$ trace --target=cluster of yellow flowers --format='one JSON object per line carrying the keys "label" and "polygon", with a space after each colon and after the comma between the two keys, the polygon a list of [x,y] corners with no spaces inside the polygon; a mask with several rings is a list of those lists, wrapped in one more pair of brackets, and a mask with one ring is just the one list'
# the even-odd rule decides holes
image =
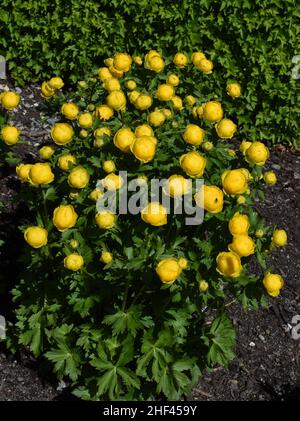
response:
{"label": "cluster of yellow flowers", "polygon": [[[122,84],[121,78],[129,71],[134,63],[156,73],[164,72],[166,62],[159,52],[152,50],[143,57],[132,57],[126,53],[118,53],[113,57],[105,60],[106,67],[99,68],[98,74],[106,94],[105,102],[82,113],[76,102],[67,102],[62,105],[60,112],[70,123],[62,122],[56,123],[51,130],[51,136],[55,145],[44,146],[40,150],[40,157],[45,160],[51,158],[57,146],[65,146],[74,139],[76,123],[84,138],[86,130],[91,129],[96,118],[101,120],[103,126],[94,130],[94,147],[102,147],[106,138],[113,138],[113,145],[125,154],[131,154],[142,163],[148,163],[154,159],[159,141],[154,131],[183,109],[185,104],[194,118],[213,124],[219,139],[231,139],[236,133],[239,127],[230,119],[224,117],[224,111],[221,103],[217,101],[209,101],[196,106],[198,100],[192,95],[188,95],[183,99],[176,94],[176,89],[180,84],[180,77],[174,73],[168,74],[163,82],[158,84],[154,96],[162,105],[151,110],[154,97],[140,88],[135,80],[128,79]],[[182,140],[193,149],[178,157],[178,164],[186,176],[174,174],[169,177],[164,192],[174,198],[183,196],[190,191],[189,179],[202,177],[207,164],[205,156],[196,149],[201,145],[203,151],[209,151],[214,147],[212,142],[205,140],[206,132],[199,124],[190,123],[183,129]],[[235,198],[239,204],[245,203],[245,197],[249,192],[252,176],[246,168],[239,168],[224,171],[221,175],[221,186],[205,184],[194,196],[196,204],[203,207],[208,212],[215,214],[223,211],[224,196]],[[228,246],[228,251],[220,252],[216,259],[216,270],[224,277],[239,277],[243,269],[241,259],[254,253],[256,245],[254,240],[247,234],[250,226],[248,215],[237,213],[229,220],[229,230],[232,235],[232,241]],[[77,157],[69,153],[60,154],[57,164],[60,169],[68,172],[68,184],[74,191],[70,193],[70,197],[89,185],[90,173],[81,165],[77,165]],[[20,179],[35,185],[53,183],[54,177],[50,163],[25,164],[18,165],[16,170]],[[114,117],[115,113],[124,113],[129,104],[141,111],[147,111],[147,121],[141,122],[134,129],[127,126],[120,127],[115,133],[104,123]],[[156,272],[163,283],[172,284],[189,264],[186,259],[168,258],[160,261],[156,267]],[[269,150],[261,141],[243,141],[240,145],[240,150],[247,162],[253,165],[263,166],[269,157]],[[141,217],[144,222],[155,227],[164,226],[168,221],[168,212],[160,202],[150,202],[141,212]],[[62,232],[74,226],[78,217],[73,205],[61,205],[53,211],[53,225]],[[101,183],[108,191],[122,188],[123,180],[116,172],[116,163],[112,160],[108,160],[103,163],[103,170],[108,174]],[[38,248],[47,244],[47,231],[41,227],[30,227],[24,233],[25,239],[32,247]],[[213,63],[201,52],[194,52],[191,58],[193,66],[208,75],[213,71]],[[110,229],[116,224],[117,215],[108,211],[97,212],[95,219],[96,223],[100,229]],[[279,275],[267,274],[264,279],[264,284],[268,292],[274,296],[278,294],[284,282]],[[63,81],[57,76],[42,84],[41,90],[44,97],[49,98],[63,86]],[[75,252],[64,259],[65,267],[74,271],[79,270],[84,264],[84,258]],[[190,60],[187,54],[179,52],[173,57],[173,64],[179,69],[186,67]],[[235,82],[227,84],[227,94],[234,98],[241,97],[241,86]],[[286,233],[282,230],[274,231],[273,244],[282,247],[286,242]],[[276,184],[276,175],[271,171],[267,171],[263,176],[265,182],[270,185]],[[114,256],[105,249],[100,256],[101,263],[110,263]],[[88,196],[96,202],[102,194],[101,190],[94,189]],[[210,284],[202,279],[199,285],[200,291],[206,291]],[[3,127],[1,135],[6,144],[13,144],[6,133]],[[8,102],[2,94],[2,105],[9,109]],[[122,85],[126,88],[127,92],[122,91]],[[204,203],[200,200],[204,197]]]}
{"label": "cluster of yellow flowers", "polygon": [[[1,128],[1,137],[4,143],[8,146],[12,146],[16,144],[19,140],[21,130],[13,125],[7,125]],[[18,107],[20,101],[20,97],[17,93],[10,91],[0,93],[0,104],[6,111],[11,111]]]}

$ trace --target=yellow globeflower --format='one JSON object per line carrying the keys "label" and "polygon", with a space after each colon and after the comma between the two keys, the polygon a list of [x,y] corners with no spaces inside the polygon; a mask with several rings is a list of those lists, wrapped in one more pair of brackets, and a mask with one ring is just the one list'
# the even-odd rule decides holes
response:
{"label": "yellow globeflower", "polygon": [[216,126],[216,130],[219,137],[225,139],[230,139],[233,137],[237,130],[237,126],[232,120],[228,119],[224,118],[226,119],[222,119]]}
{"label": "yellow globeflower", "polygon": [[109,229],[113,227],[115,225],[117,217],[113,212],[109,211],[100,211],[102,212],[98,212],[95,217],[96,223],[100,229]]}
{"label": "yellow globeflower", "polygon": [[60,156],[58,160],[58,164],[59,168],[63,170],[63,171],[67,171],[71,168],[76,164],[76,157],[73,155],[69,154],[65,154],[61,156]]}
{"label": "yellow globeflower", "polygon": [[51,183],[54,179],[54,175],[51,169],[51,166],[47,163],[37,163],[33,165],[32,165],[29,172],[29,180],[34,184],[38,185],[43,184],[47,184]]}
{"label": "yellow globeflower", "polygon": [[167,224],[167,209],[162,205],[158,202],[150,202],[141,212],[141,217],[143,221],[154,226],[161,226]]}
{"label": "yellow globeflower", "polygon": [[227,94],[233,98],[237,98],[241,96],[241,87],[239,83],[228,83],[227,86],[226,91],[227,89]]}
{"label": "yellow globeflower", "polygon": [[272,239],[272,243],[277,247],[282,247],[286,245],[287,243],[287,234],[285,230],[281,229],[276,229],[273,233]]}
{"label": "yellow globeflower", "polygon": [[[195,118],[198,117],[202,119],[203,118],[205,104],[203,104],[197,107],[196,108],[196,114]],[[216,106],[215,108],[217,108]]]}
{"label": "yellow globeflower", "polygon": [[4,126],[1,130],[1,137],[4,143],[8,146],[12,146],[16,144],[19,140],[20,133],[20,129],[14,126]]}
{"label": "yellow globeflower", "polygon": [[54,142],[59,145],[64,145],[68,143],[73,139],[74,133],[73,129],[71,125],[66,123],[57,123],[52,127],[51,132],[51,136]]}
{"label": "yellow globeflower", "polygon": [[76,253],[72,253],[65,257],[64,262],[64,267],[69,270],[73,271],[77,271],[81,269],[82,268],[84,264],[84,260],[82,256]]}
{"label": "yellow globeflower", "polygon": [[68,183],[70,187],[78,189],[82,189],[88,185],[90,176],[86,169],[80,166],[78,166],[71,170],[71,171],[68,177]]}
{"label": "yellow globeflower", "polygon": [[[134,105],[137,98],[142,94],[136,90],[132,90],[134,91],[130,92],[127,94],[129,99],[130,103]],[[142,101],[140,102],[150,102],[152,105],[152,99],[147,98],[146,100],[142,98]]]}
{"label": "yellow globeflower", "polygon": [[110,173],[114,172],[116,170],[116,166],[114,162],[115,161],[110,160],[106,160],[105,162],[104,160],[102,167],[105,172],[109,174]]}
{"label": "yellow globeflower", "polygon": [[175,282],[175,281],[180,275],[182,271],[182,269],[179,265],[177,259],[172,258],[168,258],[160,261],[156,267],[156,272],[160,279],[162,283],[169,284],[169,285]]}
{"label": "yellow globeflower", "polygon": [[173,104],[174,109],[179,110],[181,110],[183,107],[183,102],[181,98],[179,96],[175,95],[171,98],[171,100]]}
{"label": "yellow globeflower", "polygon": [[229,277],[238,277],[242,271],[242,267],[240,257],[235,253],[230,251],[228,252],[223,252],[219,253],[216,259],[217,264],[217,268],[216,269],[221,275]]}
{"label": "yellow globeflower", "polygon": [[187,95],[185,98],[185,102],[188,104],[186,105],[193,106],[196,102],[197,101],[195,97],[191,95]]}
{"label": "yellow globeflower", "polygon": [[229,222],[229,230],[232,236],[234,236],[247,235],[250,227],[250,224],[249,219],[247,215],[241,214],[238,212],[236,212]]}
{"label": "yellow globeflower", "polygon": [[175,74],[170,74],[167,78],[167,84],[171,85],[171,86],[175,87],[179,85],[180,81],[179,77]]}
{"label": "yellow globeflower", "polygon": [[131,151],[138,160],[144,163],[146,163],[150,161],[154,158],[156,150],[157,143],[157,139],[155,137],[151,136],[140,136],[142,137],[135,138],[135,139],[131,145],[130,148]]}
{"label": "yellow globeflower", "polygon": [[55,209],[53,213],[53,222],[54,226],[59,230],[57,231],[63,232],[70,228],[72,228],[76,223],[78,216],[74,209],[72,205],[61,205]]}
{"label": "yellow globeflower", "polygon": [[132,129],[123,127],[117,131],[114,137],[113,141],[116,147],[121,150],[121,151],[126,153],[130,151],[130,147],[133,142],[134,142],[135,138],[135,134],[130,130]]}
{"label": "yellow globeflower", "polygon": [[126,88],[132,91],[135,89],[136,89],[137,85],[135,81],[133,80],[127,80],[125,84]]}
{"label": "yellow globeflower", "polygon": [[104,64],[109,67],[109,66],[113,66],[113,61],[115,60],[111,57],[108,58],[107,57],[104,61]]}
{"label": "yellow globeflower", "polygon": [[93,124],[93,118],[92,114],[91,114],[87,112],[80,114],[80,116],[78,118],[78,123],[82,128],[86,129],[90,128]]}
{"label": "yellow globeflower", "polygon": [[105,105],[100,105],[100,106],[96,108],[95,114],[100,120],[105,121],[109,120],[113,117],[114,113],[114,110],[110,107],[109,106],[104,104]]}
{"label": "yellow globeflower", "polygon": [[79,109],[77,105],[75,103],[71,102],[67,103],[64,103],[61,108],[61,112],[67,119],[71,120],[75,120],[77,117],[79,113]]}
{"label": "yellow globeflower", "polygon": [[267,273],[266,273],[263,279],[263,284],[267,292],[270,296],[275,297],[279,295],[281,290],[284,285],[284,281],[281,275],[277,274],[273,274],[269,272]]}
{"label": "yellow globeflower", "polygon": [[185,130],[183,134],[183,139],[184,139],[186,143],[188,143],[192,145],[199,145],[203,142],[205,135],[205,131],[200,127],[194,124],[188,124],[185,129]]}
{"label": "yellow globeflower", "polygon": [[20,96],[17,93],[9,91],[7,92],[3,92],[1,95],[1,102],[3,107],[8,110],[12,110],[16,108],[19,104],[20,100]]}
{"label": "yellow globeflower", "polygon": [[29,227],[25,230],[24,235],[25,240],[30,246],[34,248],[38,248],[42,247],[47,244],[48,240],[48,234],[47,230],[41,227],[37,226],[32,226],[30,227]]}
{"label": "yellow globeflower", "polygon": [[48,82],[51,89],[55,89],[57,90],[61,89],[64,85],[64,84],[63,80],[59,77],[52,77],[49,82]]}
{"label": "yellow globeflower", "polygon": [[157,110],[155,111],[154,111],[149,114],[147,119],[148,119],[149,124],[155,127],[159,127],[160,126],[164,123],[166,118],[162,111],[158,110]]}
{"label": "yellow globeflower", "polygon": [[180,197],[186,194],[191,190],[191,186],[188,180],[182,176],[180,175],[173,175],[168,178],[166,185],[164,189],[165,194],[166,194],[174,198]]}
{"label": "yellow globeflower", "polygon": [[251,163],[256,165],[263,166],[269,157],[269,150],[262,142],[256,141],[251,144],[251,145],[246,151],[246,160]]}
{"label": "yellow globeflower", "polygon": [[136,56],[135,58],[134,56],[134,63],[140,66],[141,65],[143,64],[143,61],[141,57],[140,56]]}
{"label": "yellow globeflower", "polygon": [[266,183],[267,184],[271,186],[275,185],[277,182],[277,178],[275,173],[273,172],[275,171],[266,171],[263,176],[263,178]]}
{"label": "yellow globeflower", "polygon": [[183,258],[179,258],[178,261],[178,263],[181,269],[183,269],[183,270],[187,268],[188,266],[188,261],[187,259],[182,257]]}
{"label": "yellow globeflower", "polygon": [[252,144],[252,142],[250,141],[243,140],[240,145],[239,149],[242,154],[245,155],[247,150]]}
{"label": "yellow globeflower", "polygon": [[202,145],[203,146],[201,146],[203,150],[207,152],[211,151],[214,147],[213,143],[209,141],[205,141]]}
{"label": "yellow globeflower", "polygon": [[103,195],[104,194],[103,191],[100,190],[96,188],[97,189],[95,189],[89,194],[89,198],[94,201],[97,202],[99,198],[101,198]]}
{"label": "yellow globeflower", "polygon": [[166,108],[162,108],[160,111],[163,113],[167,120],[168,119],[169,119],[173,117],[173,113],[170,109]]}
{"label": "yellow globeflower", "polygon": [[102,181],[102,185],[108,190],[114,191],[112,190],[118,190],[123,186],[124,182],[123,178],[121,176],[114,173],[109,173]]}
{"label": "yellow globeflower", "polygon": [[202,292],[206,292],[208,290],[209,286],[209,285],[205,280],[201,280],[200,282],[199,280],[199,291]]}
{"label": "yellow globeflower", "polygon": [[203,188],[198,191],[194,196],[196,204],[200,207],[205,209],[207,212],[214,213],[220,213],[223,209],[223,191],[216,186],[204,185]]}
{"label": "yellow globeflower", "polygon": [[201,177],[203,174],[205,169],[206,163],[206,159],[200,154],[196,151],[192,151],[185,154],[180,157],[180,164],[183,170],[188,176],[193,177]]}
{"label": "yellow globeflower", "polygon": [[42,159],[47,159],[51,158],[51,157],[54,153],[55,152],[55,148],[53,146],[49,145],[45,146],[44,146],[39,150],[39,154]]}
{"label": "yellow globeflower", "polygon": [[126,105],[126,98],[124,93],[120,90],[118,91],[114,91],[109,94],[106,99],[107,105],[116,111],[122,111],[125,109]]}
{"label": "yellow globeflower", "polygon": [[206,58],[204,53],[202,52],[194,52],[192,55],[192,61],[195,66],[198,66],[201,60],[202,60]]}
{"label": "yellow globeflower", "polygon": [[29,182],[29,173],[32,166],[32,164],[21,164],[16,167],[16,172],[19,178],[23,181]]}
{"label": "yellow globeflower", "polygon": [[119,80],[116,78],[112,77],[107,79],[106,79],[103,84],[104,88],[110,93],[114,91],[118,91],[121,90],[121,86]]}
{"label": "yellow globeflower", "polygon": [[188,58],[186,54],[178,52],[174,57],[173,62],[177,67],[181,68],[185,67],[188,63]]}
{"label": "yellow globeflower", "polygon": [[103,251],[101,254],[100,259],[101,262],[105,264],[109,264],[113,260],[113,256],[112,253],[111,253],[107,251]]}
{"label": "yellow globeflower", "polygon": [[98,69],[98,73],[99,79],[103,82],[107,79],[112,77],[112,75],[107,67],[103,67]]}
{"label": "yellow globeflower", "polygon": [[56,91],[57,90],[53,89],[50,87],[48,82],[43,82],[41,88],[41,93],[42,97],[46,98],[46,99],[51,97],[55,95]]}
{"label": "yellow globeflower", "polygon": [[134,102],[135,107],[140,110],[145,110],[151,107],[153,100],[151,96],[147,94],[139,94]]}
{"label": "yellow globeflower", "polygon": [[155,55],[145,60],[145,67],[157,73],[161,72],[164,70],[165,64],[164,60],[161,56],[157,55]]}
{"label": "yellow globeflower", "polygon": [[170,101],[174,95],[175,94],[174,87],[168,84],[162,84],[160,85],[159,85],[156,91],[156,95],[159,100],[162,101]]}
{"label": "yellow globeflower", "polygon": [[220,121],[223,117],[223,111],[221,103],[220,103],[216,101],[209,101],[203,105],[203,118],[213,123],[216,122]]}
{"label": "yellow globeflower", "polygon": [[238,235],[233,237],[232,243],[228,246],[229,250],[234,252],[240,256],[241,257],[246,257],[254,253],[256,245],[252,238],[247,235],[243,234],[244,235]]}
{"label": "yellow globeflower", "polygon": [[96,129],[93,133],[95,138],[102,138],[106,135],[107,136],[111,136],[112,134],[112,132],[110,128],[108,127],[103,127]]}
{"label": "yellow globeflower", "polygon": [[222,179],[223,190],[229,195],[239,195],[245,193],[248,189],[248,181],[247,176],[243,170],[241,169],[236,169],[232,170],[228,170],[222,173],[221,177]]}
{"label": "yellow globeflower", "polygon": [[144,124],[136,127],[135,131],[135,135],[136,137],[147,136],[154,136],[154,134],[153,130],[149,125],[145,124]]}
{"label": "yellow globeflower", "polygon": [[125,72],[129,71],[132,63],[132,59],[130,55],[126,53],[116,53],[113,60],[113,67],[119,71],[124,72]]}
{"label": "yellow globeflower", "polygon": [[205,58],[201,59],[196,65],[196,67],[200,70],[205,74],[211,74],[214,66],[212,61]]}
{"label": "yellow globeflower", "polygon": [[124,72],[117,69],[113,66],[109,66],[109,70],[112,76],[118,78],[122,78],[124,74]]}

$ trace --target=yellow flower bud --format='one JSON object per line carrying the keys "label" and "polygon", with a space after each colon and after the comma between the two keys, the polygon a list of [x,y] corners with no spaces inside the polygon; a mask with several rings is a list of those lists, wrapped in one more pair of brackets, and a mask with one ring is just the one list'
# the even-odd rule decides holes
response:
{"label": "yellow flower bud", "polygon": [[32,226],[30,227],[29,227],[25,230],[24,235],[25,240],[30,246],[34,248],[38,248],[42,247],[47,244],[48,238],[48,234],[47,230],[41,227],[37,226]]}

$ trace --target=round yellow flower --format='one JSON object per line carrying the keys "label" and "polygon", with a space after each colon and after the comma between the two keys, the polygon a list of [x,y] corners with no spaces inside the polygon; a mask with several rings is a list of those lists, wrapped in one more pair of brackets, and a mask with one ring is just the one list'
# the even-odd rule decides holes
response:
{"label": "round yellow flower", "polygon": [[183,170],[188,176],[193,177],[201,177],[203,174],[205,169],[206,163],[206,159],[200,154],[196,151],[192,151],[185,154],[180,157],[180,164]]}
{"label": "round yellow flower", "polygon": [[76,157],[73,155],[69,154],[65,154],[61,156],[60,156],[58,160],[58,164],[59,168],[63,170],[63,171],[67,171],[71,168],[76,164]]}
{"label": "round yellow flower", "polygon": [[160,279],[162,283],[169,284],[169,285],[175,282],[176,279],[178,279],[182,271],[182,270],[177,260],[173,258],[168,258],[160,261],[156,267],[156,272]]}
{"label": "round yellow flower", "polygon": [[107,57],[104,61],[104,64],[109,67],[109,66],[113,66],[113,61],[115,60],[111,57],[108,58]]}
{"label": "round yellow flower", "polygon": [[84,260],[82,256],[76,253],[72,253],[65,257],[64,262],[64,267],[69,270],[73,271],[77,271],[81,269],[82,268],[84,264]]}
{"label": "round yellow flower", "polygon": [[239,83],[231,83],[227,84],[227,89],[226,87],[227,94],[233,98],[237,98],[241,96],[241,87]]}
{"label": "round yellow flower", "polygon": [[112,76],[118,78],[119,78],[123,77],[124,73],[124,72],[117,69],[113,66],[109,66],[109,70]]}
{"label": "round yellow flower", "polygon": [[100,120],[105,121],[109,120],[113,117],[114,113],[114,110],[110,107],[107,105],[103,104],[96,108],[95,114]]}
{"label": "round yellow flower", "polygon": [[250,141],[243,140],[240,145],[239,149],[242,154],[245,155],[247,150],[252,144],[252,142]]}
{"label": "round yellow flower", "polygon": [[20,100],[20,96],[17,93],[9,91],[7,92],[3,92],[1,95],[1,102],[3,107],[7,110],[12,110],[16,108],[19,104]]}
{"label": "round yellow flower", "polygon": [[216,122],[220,121],[223,117],[223,111],[221,103],[214,101],[209,101],[203,105],[203,118],[213,123]]}
{"label": "round yellow flower", "polygon": [[98,212],[95,217],[96,223],[100,229],[109,229],[113,227],[115,225],[117,217],[113,212],[109,211],[100,211],[102,212]]}
{"label": "round yellow flower", "polygon": [[54,175],[51,169],[51,166],[47,163],[37,163],[33,165],[32,165],[29,172],[29,180],[34,184],[38,185],[43,184],[47,184],[51,183],[54,179]]}
{"label": "round yellow flower", "polygon": [[173,175],[168,178],[166,185],[164,189],[165,194],[166,194],[174,198],[180,197],[188,193],[191,189],[191,187],[189,183],[189,180],[185,179],[183,176],[179,175]]}
{"label": "round yellow flower", "polygon": [[59,90],[60,89],[64,86],[64,84],[63,80],[59,77],[52,77],[48,83],[51,89]]}
{"label": "round yellow flower", "polygon": [[205,104],[203,104],[197,107],[196,108],[196,113],[195,118],[197,118],[198,117],[202,119],[203,117],[204,112],[204,108]]}
{"label": "round yellow flower", "polygon": [[247,235],[250,227],[250,224],[249,219],[247,215],[241,214],[238,212],[236,212],[229,222],[229,230],[232,236],[234,236]]}
{"label": "round yellow flower", "polygon": [[71,102],[67,103],[64,103],[61,108],[61,112],[67,119],[71,120],[75,120],[77,117],[79,113],[79,109],[77,105],[75,103]]}
{"label": "round yellow flower", "polygon": [[138,160],[144,163],[146,163],[150,161],[154,158],[156,150],[157,143],[157,139],[155,137],[151,136],[140,136],[134,140],[130,147],[131,151]]}
{"label": "round yellow flower", "polygon": [[127,80],[125,84],[126,88],[132,91],[135,89],[136,89],[137,85],[135,81],[133,80]]}
{"label": "round yellow flower", "polygon": [[106,67],[102,67],[98,69],[98,73],[99,79],[103,82],[107,79],[112,77],[112,75],[108,68]]}
{"label": "round yellow flower", "polygon": [[213,143],[209,141],[205,141],[202,145],[203,146],[201,146],[203,150],[207,152],[211,151],[214,147]]}
{"label": "round yellow flower", "polygon": [[180,258],[178,259],[178,263],[180,267],[180,268],[184,270],[185,269],[188,267],[188,260],[185,258]]}
{"label": "round yellow flower", "polygon": [[113,67],[119,71],[124,72],[125,72],[129,71],[132,63],[132,59],[130,55],[126,53],[118,53],[114,56],[113,63]]}
{"label": "round yellow flower", "polygon": [[[132,91],[127,94],[129,99],[130,103],[134,105],[137,99],[141,94],[141,93],[135,90]],[[150,97],[151,99],[147,98],[146,100],[143,96],[141,101],[140,99],[140,105],[144,105],[143,103],[144,101],[147,105],[150,101],[150,106],[152,105],[152,98]],[[148,98],[148,95],[147,96]]]}
{"label": "round yellow flower", "polygon": [[280,291],[284,285],[284,281],[281,275],[277,274],[274,274],[267,272],[263,279],[263,284],[268,294],[274,297],[278,296],[280,293]]}
{"label": "round yellow flower", "polygon": [[178,52],[174,57],[173,62],[177,67],[181,68],[185,67],[188,63],[188,58],[186,54]]}
{"label": "round yellow flower", "polygon": [[162,205],[158,202],[150,202],[141,212],[141,217],[143,221],[154,226],[161,226],[167,224],[167,209]]}
{"label": "round yellow flower", "polygon": [[64,145],[70,142],[74,136],[74,132],[72,126],[66,123],[57,123],[52,127],[51,132],[51,136],[54,142],[55,143],[59,145]]}
{"label": "round yellow flower", "polygon": [[154,133],[152,129],[149,125],[145,124],[144,124],[136,127],[135,131],[135,135],[136,137],[147,136],[154,136]]}
{"label": "round yellow flower", "polygon": [[91,114],[87,112],[80,114],[80,116],[78,118],[78,123],[82,128],[86,129],[90,128],[93,124],[93,118],[92,114]]}
{"label": "round yellow flower", "polygon": [[192,61],[195,66],[198,66],[201,60],[202,60],[206,58],[204,53],[202,52],[194,52],[192,55]]}
{"label": "round yellow flower", "polygon": [[173,113],[172,110],[171,110],[167,108],[162,108],[160,111],[163,113],[167,120],[168,119],[169,119],[173,117]]}
{"label": "round yellow flower", "polygon": [[147,94],[139,94],[135,101],[134,102],[135,107],[140,110],[145,110],[151,107],[153,100],[151,96]]}
{"label": "round yellow flower", "polygon": [[256,245],[252,238],[247,235],[243,234],[244,235],[238,235],[233,237],[232,243],[228,246],[229,250],[234,252],[240,256],[241,257],[246,257],[254,253]]}
{"label": "round yellow flower", "polygon": [[251,145],[246,151],[246,160],[251,163],[256,165],[263,166],[269,157],[269,150],[262,142],[256,141],[251,144]]}
{"label": "round yellow flower", "polygon": [[126,105],[126,98],[122,90],[118,91],[114,91],[109,94],[106,99],[107,105],[116,111],[122,111],[125,109]]}
{"label": "round yellow flower", "polygon": [[230,251],[228,252],[223,252],[219,253],[216,259],[217,265],[217,269],[216,269],[221,275],[229,277],[238,277],[242,271],[242,267],[240,257],[235,253]]}
{"label": "round yellow flower", "polygon": [[287,243],[287,234],[285,230],[281,229],[276,229],[273,233],[272,239],[272,243],[277,247],[282,247],[286,245]]}
{"label": "round yellow flower", "polygon": [[19,178],[23,181],[29,182],[29,173],[32,166],[32,164],[21,164],[16,167],[16,172]]}
{"label": "round yellow flower", "polygon": [[184,133],[183,134],[183,139],[184,139],[186,143],[188,143],[192,145],[199,145],[203,142],[205,135],[205,131],[201,128],[198,126],[194,124],[188,124],[185,129]]}
{"label": "round yellow flower", "polygon": [[191,95],[187,95],[185,98],[185,102],[188,104],[186,105],[193,106],[196,102],[197,101],[195,97]]}
{"label": "round yellow flower", "polygon": [[263,178],[266,183],[267,184],[271,186],[275,185],[277,182],[277,178],[275,173],[273,172],[275,171],[266,171],[263,176]]}
{"label": "round yellow flower", "polygon": [[96,188],[97,189],[95,189],[89,194],[89,198],[94,201],[97,202],[99,198],[101,198],[103,195],[104,194],[103,191],[100,190]]}
{"label": "round yellow flower", "polygon": [[196,203],[199,207],[204,208],[207,212],[214,213],[218,213],[222,211],[223,209],[223,193],[221,189],[220,189],[216,186],[212,186],[204,185],[202,189],[201,189],[196,193],[194,198],[195,198]]}
{"label": "round yellow flower", "polygon": [[156,91],[156,95],[159,100],[162,101],[170,101],[174,95],[175,94],[174,87],[168,84],[162,84],[160,85],[159,85]]}
{"label": "round yellow flower", "polygon": [[222,173],[222,177],[221,175],[222,180],[223,190],[229,195],[239,195],[245,193],[248,189],[248,181],[247,177],[242,169],[236,169],[232,170],[228,170]]}
{"label": "round yellow flower", "polygon": [[135,58],[134,56],[134,60],[133,58],[135,64],[139,65],[139,66],[143,64],[143,61],[141,57],[140,56],[136,56]]}
{"label": "round yellow flower", "polygon": [[4,126],[1,130],[1,137],[4,143],[8,146],[12,146],[16,144],[19,140],[20,133],[20,129],[14,126]]}
{"label": "round yellow flower", "polygon": [[74,239],[71,239],[70,242],[70,246],[74,249],[78,248],[79,244],[78,240]]}
{"label": "round yellow flower", "polygon": [[107,173],[111,173],[115,171],[116,170],[116,166],[114,162],[115,161],[110,160],[106,160],[106,162],[105,160],[102,166],[103,170]]}
{"label": "round yellow flower", "polygon": [[54,226],[59,230],[57,231],[63,232],[70,228],[72,228],[76,223],[78,216],[74,209],[72,205],[61,205],[55,209],[53,213],[53,222]]}
{"label": "round yellow flower", "polygon": [[42,97],[46,98],[46,99],[51,97],[55,95],[56,91],[55,89],[51,89],[48,82],[43,82],[41,88],[41,93]]}
{"label": "round yellow flower", "polygon": [[239,195],[236,200],[237,204],[241,205],[246,203],[246,199],[243,195]]}
{"label": "round yellow flower", "polygon": [[171,100],[173,104],[174,109],[179,110],[181,110],[183,107],[183,102],[181,98],[179,96],[175,95],[171,98]]}
{"label": "round yellow flower", "polygon": [[71,170],[71,171],[68,177],[68,183],[70,187],[78,189],[82,189],[88,185],[90,176],[86,169],[80,166],[78,166]]}
{"label": "round yellow flower", "polygon": [[149,114],[147,119],[148,119],[149,124],[155,127],[158,127],[162,125],[165,121],[165,116],[162,111],[157,110],[155,111],[154,111]]}
{"label": "round yellow flower", "polygon": [[93,133],[95,138],[97,139],[101,139],[104,138],[105,134],[107,136],[111,136],[112,134],[112,132],[110,128],[108,127],[103,127],[96,129]]}
{"label": "round yellow flower", "polygon": [[197,69],[201,70],[204,74],[211,74],[214,66],[212,61],[205,58],[204,58],[198,62],[197,63],[196,65]]}
{"label": "round yellow flower", "polygon": [[206,292],[208,290],[209,286],[209,285],[205,280],[201,280],[200,282],[199,280],[199,291],[202,292]]}
{"label": "round yellow flower", "polygon": [[49,145],[45,146],[43,146],[39,151],[39,155],[41,158],[46,160],[47,159],[51,158],[51,157],[54,153],[55,152],[55,148],[53,146]]}
{"label": "round yellow flower", "polygon": [[232,120],[228,119],[224,118],[226,119],[222,119],[216,126],[216,130],[219,137],[225,139],[230,139],[233,137],[237,130],[237,126]]}
{"label": "round yellow flower", "polygon": [[124,182],[123,178],[121,176],[114,173],[109,173],[102,181],[102,185],[108,190],[114,191],[112,190],[118,190],[123,186]]}
{"label": "round yellow flower", "polygon": [[167,84],[171,85],[171,86],[175,87],[179,85],[180,81],[179,77],[175,74],[170,74],[167,78]]}
{"label": "round yellow flower", "polygon": [[41,227],[37,226],[32,226],[30,227],[29,227],[25,230],[24,235],[25,240],[30,246],[34,248],[38,248],[42,247],[47,244],[48,240],[48,234],[47,230]]}
{"label": "round yellow flower", "polygon": [[132,129],[124,127],[120,129],[116,132],[116,133],[113,141],[115,146],[122,151],[126,153],[130,151],[130,148],[135,139],[135,135],[134,134],[131,130]]}
{"label": "round yellow flower", "polygon": [[105,80],[103,85],[106,90],[110,93],[114,91],[119,91],[121,90],[121,86],[119,80],[116,78],[112,77],[105,79]]}
{"label": "round yellow flower", "polygon": [[145,62],[145,67],[157,73],[161,72],[164,70],[165,64],[164,60],[161,56],[157,55],[155,55],[151,57],[146,59]]}
{"label": "round yellow flower", "polygon": [[107,251],[103,251],[101,254],[100,259],[101,262],[105,264],[108,264],[112,262],[113,258],[113,257],[112,253],[111,253]]}
{"label": "round yellow flower", "polygon": [[255,237],[258,238],[262,238],[264,235],[264,230],[262,229],[257,229],[255,232]]}

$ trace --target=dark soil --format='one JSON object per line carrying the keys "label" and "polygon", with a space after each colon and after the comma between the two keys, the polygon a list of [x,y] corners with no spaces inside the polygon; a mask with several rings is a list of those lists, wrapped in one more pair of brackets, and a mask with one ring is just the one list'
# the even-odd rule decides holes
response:
{"label": "dark soil", "polygon": [[[281,274],[285,280],[286,284],[279,298],[269,300],[269,308],[251,312],[246,312],[235,302],[228,306],[229,313],[237,330],[237,341],[236,356],[228,368],[219,367],[204,374],[189,399],[197,400],[300,400],[300,340],[293,339],[291,333],[293,316],[300,315],[300,258],[300,242],[299,238],[300,228],[300,153],[290,152],[279,148],[272,152],[268,167],[276,172],[279,180],[276,186],[266,189],[266,201],[257,203],[257,209],[269,224],[275,224],[288,232],[289,242],[285,248],[274,251],[270,257],[270,263],[275,272]],[[13,172],[8,168],[0,170],[0,202],[4,203],[0,211],[0,239],[8,240],[0,249],[1,267],[0,278],[0,313],[10,319],[10,299],[9,290],[14,286],[20,269],[16,263],[22,242],[21,236],[16,227],[25,223],[28,216],[25,204],[16,199],[20,184]],[[15,357],[4,353],[0,348],[0,400],[33,400],[73,400],[64,382],[57,383],[40,372],[40,365],[31,357],[25,354]],[[38,108],[40,101],[38,86],[25,87],[22,93],[22,102],[14,116],[26,137],[31,140],[30,148],[19,145],[18,150],[19,157],[31,163],[36,157],[37,147],[49,141],[49,123],[40,123],[41,114]]]}

